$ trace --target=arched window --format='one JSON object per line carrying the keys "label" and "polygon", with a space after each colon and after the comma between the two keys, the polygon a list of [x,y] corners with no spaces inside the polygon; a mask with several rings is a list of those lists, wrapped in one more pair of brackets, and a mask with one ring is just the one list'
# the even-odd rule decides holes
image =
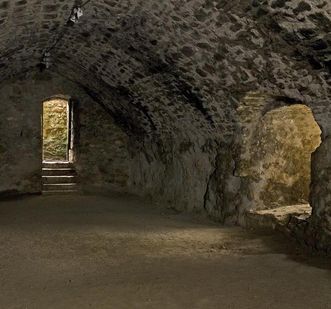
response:
{"label": "arched window", "polygon": [[72,162],[73,158],[72,149],[73,151],[73,126],[72,103],[70,97],[61,96],[57,96],[46,100],[43,102],[42,125],[42,142],[43,148],[42,150],[44,162]]}

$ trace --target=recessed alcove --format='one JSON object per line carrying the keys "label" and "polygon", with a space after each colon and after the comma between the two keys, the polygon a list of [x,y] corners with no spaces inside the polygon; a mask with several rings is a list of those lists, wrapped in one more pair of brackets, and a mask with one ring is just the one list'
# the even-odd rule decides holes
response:
{"label": "recessed alcove", "polygon": [[286,221],[290,215],[304,215],[306,219],[311,213],[311,208],[309,204],[309,200],[311,179],[311,156],[321,143],[321,131],[319,126],[315,120],[310,108],[304,105],[299,104],[295,104],[290,106],[285,106],[278,108],[272,110],[263,115],[256,125],[254,132],[251,137],[250,158],[246,163],[249,162],[245,171],[250,180],[249,190],[252,201],[252,207],[251,212],[265,216],[273,216],[277,219]]}

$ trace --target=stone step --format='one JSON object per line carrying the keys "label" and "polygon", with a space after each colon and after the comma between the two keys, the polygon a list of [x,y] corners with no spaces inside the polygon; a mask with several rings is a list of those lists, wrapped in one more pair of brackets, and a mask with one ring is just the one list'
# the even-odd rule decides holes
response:
{"label": "stone step", "polygon": [[311,216],[312,210],[311,206],[308,204],[300,204],[296,205],[282,206],[276,208],[261,210],[251,210],[246,213],[246,225],[251,228],[276,229],[276,228],[281,229],[287,228],[290,222],[294,220],[299,221],[305,221]]}
{"label": "stone step", "polygon": [[59,195],[77,193],[78,191],[78,186],[76,182],[77,179],[76,172],[72,163],[68,162],[43,162],[42,175],[42,182],[43,194],[48,195],[53,194],[57,194]]}
{"label": "stone step", "polygon": [[42,171],[42,175],[45,176],[75,176],[76,174],[75,170],[72,168],[43,168]]}
{"label": "stone step", "polygon": [[43,192],[46,191],[77,191],[78,189],[78,187],[76,183],[62,183],[58,184],[43,184]]}
{"label": "stone step", "polygon": [[59,190],[55,190],[47,191],[49,190],[45,190],[41,193],[44,195],[66,195],[78,193],[78,190],[64,190],[66,191]]}
{"label": "stone step", "polygon": [[42,165],[43,168],[50,168],[54,169],[65,168],[73,168],[73,163],[69,162],[57,162],[53,161],[55,162],[43,162]]}
{"label": "stone step", "polygon": [[73,175],[67,176],[68,175],[62,176],[64,175],[59,175],[53,176],[54,175],[50,176],[42,176],[42,183],[45,184],[57,184],[72,183],[76,183],[76,176],[71,176]]}

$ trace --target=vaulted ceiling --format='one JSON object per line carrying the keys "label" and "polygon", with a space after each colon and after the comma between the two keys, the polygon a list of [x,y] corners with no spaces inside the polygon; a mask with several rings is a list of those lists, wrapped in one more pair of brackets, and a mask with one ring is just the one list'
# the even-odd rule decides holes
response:
{"label": "vaulted ceiling", "polygon": [[4,81],[21,73],[36,70],[44,51],[48,49],[60,38],[58,44],[51,52],[52,65],[49,69],[81,85],[91,97],[105,105],[113,115],[131,130],[144,134],[175,135],[179,132],[215,136],[220,134],[224,137],[232,134],[236,120],[235,111],[240,99],[249,91],[260,90],[271,94],[282,95],[301,101],[324,101],[330,99],[331,45],[331,3],[326,0],[299,1],[270,0],[92,0],[84,6],[84,14],[73,27],[65,26],[74,5],[82,3],[65,0],[0,0],[0,80]]}

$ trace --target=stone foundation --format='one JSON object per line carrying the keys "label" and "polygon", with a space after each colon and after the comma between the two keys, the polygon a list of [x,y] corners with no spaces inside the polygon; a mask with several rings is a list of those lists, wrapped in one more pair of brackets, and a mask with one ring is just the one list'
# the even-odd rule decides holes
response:
{"label": "stone foundation", "polygon": [[[316,246],[331,246],[327,239],[330,232],[328,137],[331,133],[330,82],[331,63],[330,50],[331,5],[329,1],[276,1],[217,1],[203,0],[181,1],[91,1],[86,4],[83,15],[78,24],[66,27],[73,3],[67,0],[59,1],[1,1],[0,6],[0,94],[0,193],[32,193],[41,191],[41,102],[55,95],[65,95],[77,102],[79,134],[75,136],[75,162],[83,190],[112,190],[141,194],[175,209],[205,212],[217,221],[233,224],[244,224],[247,210],[269,208],[307,200],[309,178],[308,167],[309,155],[317,145],[305,142],[310,124],[297,131],[296,111],[291,126],[283,129],[282,122],[290,120],[286,111],[278,121],[274,116],[277,109],[299,103],[309,108],[322,132],[323,143],[317,151],[313,171],[311,195],[310,199],[313,210],[310,228]],[[42,72],[43,54],[51,49],[50,66]],[[274,135],[276,141],[281,135],[284,142],[269,144]],[[298,155],[303,148],[304,157]],[[278,173],[279,167],[287,171]],[[306,134],[299,137],[299,131]]]}

